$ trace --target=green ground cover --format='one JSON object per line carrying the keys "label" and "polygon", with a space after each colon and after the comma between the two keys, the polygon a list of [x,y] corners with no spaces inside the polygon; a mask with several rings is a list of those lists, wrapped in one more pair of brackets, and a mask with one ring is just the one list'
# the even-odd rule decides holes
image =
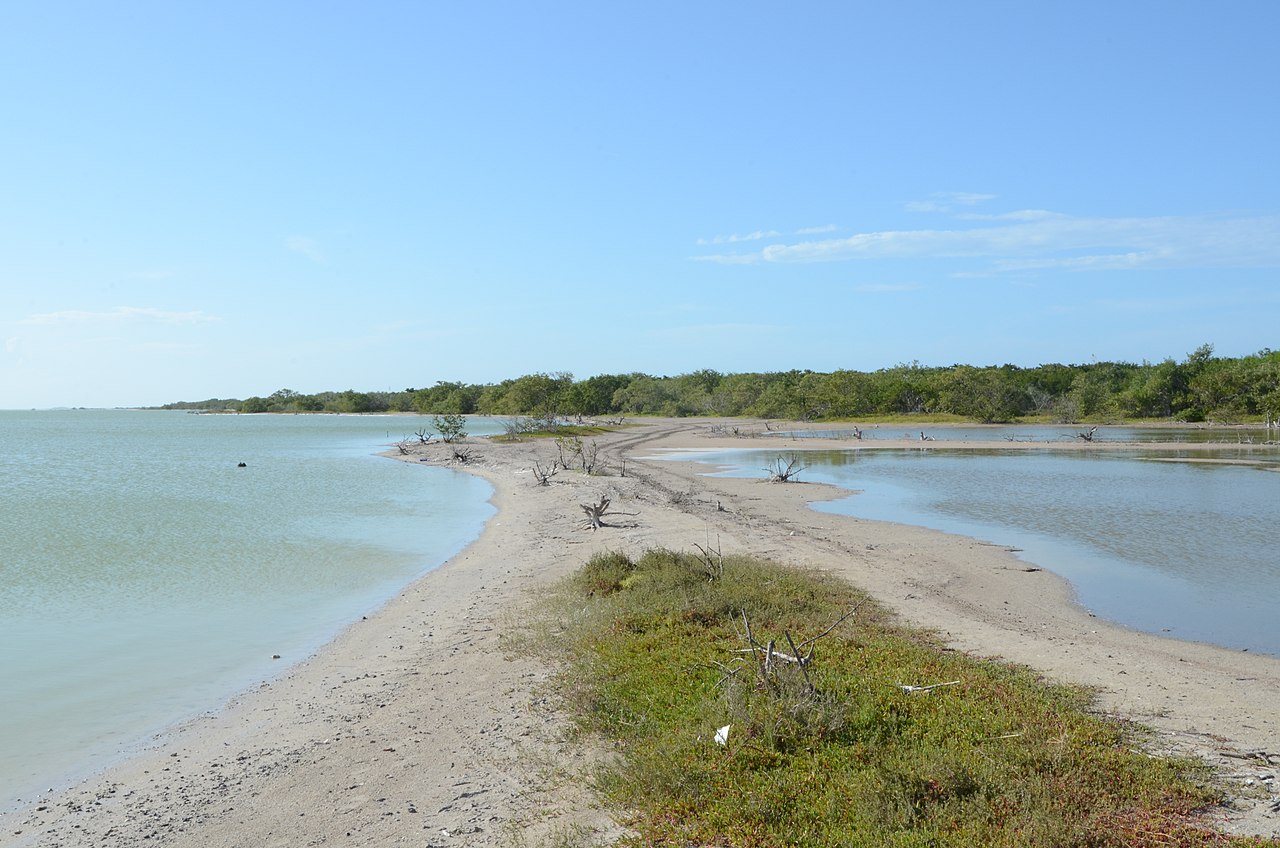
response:
{"label": "green ground cover", "polygon": [[[1171,846],[1268,843],[1258,840],[1232,840],[1204,829],[1195,815],[1219,800],[1204,765],[1142,754],[1139,729],[1090,714],[1088,691],[1045,684],[1030,670],[945,649],[927,635],[896,626],[887,614],[843,581],[766,562],[655,550],[635,561],[618,553],[595,556],[544,606],[532,643],[564,665],[554,687],[587,733],[598,734],[620,752],[615,764],[598,775],[599,788],[636,834],[631,844],[685,846]],[[804,666],[778,658],[775,653],[813,656]],[[716,741],[717,729],[727,726],[725,745]],[[903,688],[949,684],[917,692]]]}

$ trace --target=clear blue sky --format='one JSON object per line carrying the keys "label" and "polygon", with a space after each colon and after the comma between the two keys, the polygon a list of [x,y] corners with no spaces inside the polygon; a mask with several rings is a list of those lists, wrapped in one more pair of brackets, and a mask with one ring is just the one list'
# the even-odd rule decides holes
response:
{"label": "clear blue sky", "polygon": [[928,365],[1180,359],[1205,341],[1231,357],[1277,345],[1280,322],[1280,2],[665,3],[123,2],[9,3],[0,12],[0,407],[150,405],[174,400],[333,389],[398,389],[446,380],[489,382],[536,371],[681,373],[693,370],[875,369],[914,359]]}

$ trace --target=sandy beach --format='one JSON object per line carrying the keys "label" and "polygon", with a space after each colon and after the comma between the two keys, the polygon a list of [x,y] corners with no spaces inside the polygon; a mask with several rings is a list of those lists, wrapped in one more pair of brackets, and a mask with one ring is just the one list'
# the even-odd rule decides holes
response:
{"label": "sandy beach", "polygon": [[[538,486],[531,468],[555,459],[555,443],[541,438],[505,444],[470,438],[471,460],[460,469],[491,481],[497,513],[476,542],[284,676],[240,696],[220,711],[167,732],[137,756],[70,789],[53,792],[0,819],[0,846],[304,846],[335,845],[534,846],[567,832],[590,833],[603,843],[622,832],[585,785],[596,753],[573,743],[545,685],[551,670],[511,651],[503,636],[520,628],[521,610],[540,590],[572,571],[596,551],[716,545],[724,552],[757,554],[842,575],[914,624],[934,629],[954,648],[1026,664],[1053,680],[1097,687],[1099,710],[1152,727],[1151,751],[1199,755],[1219,767],[1232,804],[1210,816],[1223,831],[1280,836],[1280,660],[1130,631],[1094,617],[1074,603],[1070,586],[1047,571],[1034,568],[1000,545],[931,531],[815,512],[808,503],[846,494],[826,486],[705,477],[706,465],[646,459],[666,450],[732,448],[893,448],[900,443],[733,438],[718,421],[644,421],[596,438],[603,474],[560,471],[547,486]],[[605,495],[621,514],[598,532],[583,528],[581,506]],[[387,456],[407,462],[449,463],[451,446],[432,444]],[[970,443],[966,447],[1018,448],[1018,443]],[[758,434],[764,427],[743,421],[740,432]]]}

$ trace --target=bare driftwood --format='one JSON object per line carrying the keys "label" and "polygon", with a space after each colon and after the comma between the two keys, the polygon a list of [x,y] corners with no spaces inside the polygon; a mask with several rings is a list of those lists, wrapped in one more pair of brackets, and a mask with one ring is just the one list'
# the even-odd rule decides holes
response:
{"label": "bare driftwood", "polygon": [[586,515],[586,523],[593,531],[606,526],[602,518],[613,513],[608,510],[611,502],[609,498],[602,495],[596,504],[579,504]]}
{"label": "bare driftwood", "polygon": [[800,458],[796,453],[786,457],[777,457],[772,464],[764,469],[769,474],[768,481],[784,483],[793,481],[805,468]]}
{"label": "bare driftwood", "polygon": [[435,435],[427,432],[425,428],[415,431],[415,435],[418,437],[420,444],[424,445],[429,443],[432,438]]}
{"label": "bare driftwood", "polygon": [[584,511],[586,518],[583,525],[593,530],[603,527],[611,526],[604,522],[604,517],[615,515],[634,516],[640,514],[631,512],[619,512],[610,509],[611,499],[603,495],[596,504],[580,504],[580,508]]}
{"label": "bare driftwood", "polygon": [[535,461],[532,471],[539,486],[548,486],[551,478],[557,474],[559,469],[557,465],[553,463],[548,466],[544,466],[539,462]]}
{"label": "bare driftwood", "polygon": [[957,685],[962,681],[957,680],[926,685],[906,685],[899,683],[898,685],[905,693],[910,694],[920,692],[928,692],[943,687]]}
{"label": "bare driftwood", "polygon": [[468,464],[473,458],[473,453],[471,449],[454,446],[452,449],[452,461],[461,464]]}

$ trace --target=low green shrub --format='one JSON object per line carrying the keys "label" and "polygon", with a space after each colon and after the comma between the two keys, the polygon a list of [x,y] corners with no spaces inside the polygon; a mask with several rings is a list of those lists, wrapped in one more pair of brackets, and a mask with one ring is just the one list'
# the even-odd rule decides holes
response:
{"label": "low green shrub", "polygon": [[[623,755],[619,765],[600,776],[600,790],[626,815],[637,845],[796,846],[1196,846],[1235,841],[1197,826],[1195,813],[1219,800],[1202,765],[1136,753],[1135,728],[1088,714],[1089,692],[1044,683],[1030,670],[945,650],[926,634],[904,629],[848,584],[822,575],[739,557],[725,557],[723,572],[711,574],[699,557],[655,549],[634,560],[618,553],[598,554],[564,585],[545,611],[557,621],[556,646],[565,665],[557,688],[584,728],[613,740]],[[763,666],[762,651],[749,645],[748,626],[756,644],[812,658],[804,667],[782,660]],[[727,744],[717,744],[717,729],[728,725]],[[912,693],[903,687],[950,684]],[[853,609],[857,612],[807,646]]]}

